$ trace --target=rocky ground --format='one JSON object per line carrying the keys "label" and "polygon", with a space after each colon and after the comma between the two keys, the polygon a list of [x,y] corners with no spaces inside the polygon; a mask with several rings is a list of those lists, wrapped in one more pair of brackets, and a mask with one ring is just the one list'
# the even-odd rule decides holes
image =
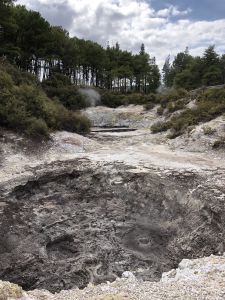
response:
{"label": "rocky ground", "polygon": [[[170,299],[168,293],[179,299],[224,299],[223,290],[223,275],[216,273],[214,280],[218,280],[218,286],[212,287],[212,281],[204,279],[208,286],[200,292],[202,282],[181,283],[173,282],[140,284],[138,280],[159,280],[162,273],[176,267],[183,258],[196,258],[224,252],[225,224],[225,163],[223,151],[212,151],[212,143],[225,132],[225,120],[221,117],[212,121],[209,125],[215,129],[212,134],[206,136],[202,123],[186,135],[173,140],[168,140],[165,133],[152,135],[149,128],[158,118],[155,109],[146,113],[141,106],[115,109],[98,107],[89,108],[86,112],[95,127],[90,135],[85,137],[65,132],[56,132],[49,143],[38,144],[27,140],[10,132],[2,131],[0,137],[0,191],[0,279],[17,283],[26,290],[39,289],[47,289],[52,292],[58,292],[76,287],[83,288],[88,285],[114,281],[126,271],[131,271],[136,276],[131,286],[123,279],[114,283],[120,287],[117,292],[112,285],[105,285],[110,288],[102,291],[110,299],[112,293],[127,293],[126,284],[133,291],[129,295],[130,299]],[[65,291],[50,299],[91,299],[100,294],[101,284],[95,290],[82,296],[82,290],[73,296],[73,290],[64,296]],[[118,131],[118,127],[124,127],[136,130],[132,131]],[[118,299],[126,299],[124,295],[120,295]],[[112,125],[116,131],[108,130]],[[224,258],[217,258],[224,264]],[[206,298],[196,298],[201,294]],[[153,290],[154,297],[149,296]]]}
{"label": "rocky ground", "polygon": [[14,299],[29,300],[148,300],[152,299],[157,300],[169,299],[190,300],[221,300],[225,298],[225,256],[211,256],[200,259],[190,260],[184,259],[179,265],[177,269],[174,269],[167,273],[164,273],[160,282],[144,282],[138,279],[130,272],[124,272],[121,278],[117,278],[113,283],[101,284],[96,286],[90,283],[84,290],[73,289],[54,294],[44,290],[35,290],[27,293],[23,291],[18,286],[4,282],[0,282],[0,299],[5,300],[10,299],[7,297],[13,297]]}

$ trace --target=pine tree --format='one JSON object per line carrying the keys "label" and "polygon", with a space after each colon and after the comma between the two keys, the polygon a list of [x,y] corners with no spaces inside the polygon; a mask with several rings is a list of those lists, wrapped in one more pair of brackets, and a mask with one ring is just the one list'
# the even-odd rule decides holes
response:
{"label": "pine tree", "polygon": [[141,46],[139,54],[142,55],[146,54],[145,53],[145,46],[143,42],[141,45]]}
{"label": "pine tree", "polygon": [[204,73],[202,81],[203,84],[208,86],[213,85],[221,84],[223,81],[223,76],[220,65],[220,59],[218,54],[216,53],[214,45],[210,45],[205,51],[203,57]]}
{"label": "pine tree", "polygon": [[174,73],[171,66],[170,61],[170,56],[169,54],[165,61],[162,71],[163,75],[163,82],[166,87],[171,87],[173,85]]}

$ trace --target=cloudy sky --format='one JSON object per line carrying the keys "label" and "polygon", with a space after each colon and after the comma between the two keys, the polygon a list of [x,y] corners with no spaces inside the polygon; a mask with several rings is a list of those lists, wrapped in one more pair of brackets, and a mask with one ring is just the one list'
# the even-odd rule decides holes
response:
{"label": "cloudy sky", "polygon": [[112,45],[118,41],[122,49],[126,49],[135,52],[139,51],[141,43],[145,44],[146,50],[151,56],[155,56],[158,64],[162,65],[168,54],[172,56],[178,52],[184,50],[187,45],[189,47],[191,54],[196,55],[202,54],[203,50],[211,44],[215,44],[216,48],[219,53],[225,53],[225,0],[50,0],[17,0],[17,4],[25,4],[28,8],[40,11],[43,16],[53,25],[60,25],[67,29],[72,36],[96,41],[105,47],[108,42]]}

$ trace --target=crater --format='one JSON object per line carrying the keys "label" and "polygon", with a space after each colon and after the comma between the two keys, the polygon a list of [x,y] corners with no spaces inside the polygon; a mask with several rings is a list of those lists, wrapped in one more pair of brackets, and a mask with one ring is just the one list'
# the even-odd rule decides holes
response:
{"label": "crater", "polygon": [[204,176],[194,173],[185,177],[185,173],[180,176],[175,176],[152,169],[144,172],[119,163],[107,163],[99,165],[90,162],[82,168],[80,162],[75,161],[65,163],[64,167],[55,172],[49,167],[47,172],[39,173],[24,184],[20,185],[9,191],[3,200],[5,204],[0,211],[0,279],[17,283],[26,289],[47,289],[52,292],[78,287],[83,288],[90,282],[99,283],[113,280],[125,271],[138,272],[138,276],[145,280],[158,280],[163,272],[168,271],[173,268],[184,258],[189,258],[205,256],[215,253],[223,246],[225,211],[224,204],[220,205],[213,190],[206,187],[207,182]]}

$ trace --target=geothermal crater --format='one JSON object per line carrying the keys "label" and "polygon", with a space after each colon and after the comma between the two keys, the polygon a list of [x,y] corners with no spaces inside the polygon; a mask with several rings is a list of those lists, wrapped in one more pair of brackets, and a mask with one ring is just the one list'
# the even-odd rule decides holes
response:
{"label": "geothermal crater", "polygon": [[[15,187],[4,199],[4,206],[0,220],[0,233],[2,240],[0,251],[0,278],[18,283],[25,289],[43,288],[52,291],[58,291],[62,289],[69,289],[75,286],[84,287],[90,282],[97,283],[113,280],[127,270],[135,271],[138,277],[148,280],[156,280],[160,277],[162,272],[173,268],[184,257],[196,257],[218,252],[218,246],[224,241],[221,232],[223,211],[201,184],[205,181],[201,176],[190,172],[165,175],[158,171],[143,171],[120,164],[93,164],[89,161],[82,161],[76,160],[69,163],[63,163],[63,170],[56,172],[49,167],[49,171],[28,180],[26,184]],[[212,208],[217,205],[216,211]]]}
{"label": "geothermal crater", "polygon": [[162,273],[176,267],[183,258],[195,258],[223,252],[225,214],[224,199],[225,191],[223,162],[219,158],[212,160],[212,154],[172,151],[169,146],[156,144],[160,136],[153,136],[147,131],[138,130],[134,132],[92,133],[89,139],[76,135],[64,133],[55,134],[50,145],[28,157],[20,139],[14,136],[6,142],[1,142],[2,154],[2,166],[0,186],[1,191],[0,200],[0,279],[15,282],[27,290],[38,288],[54,292],[75,287],[83,288],[91,282],[95,284],[114,280],[125,271],[132,271],[139,278],[146,280],[158,280]]}

